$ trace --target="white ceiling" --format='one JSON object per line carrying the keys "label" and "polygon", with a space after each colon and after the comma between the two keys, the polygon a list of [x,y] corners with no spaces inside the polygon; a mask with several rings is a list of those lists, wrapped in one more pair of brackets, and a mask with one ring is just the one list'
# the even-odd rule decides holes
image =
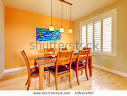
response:
{"label": "white ceiling", "polygon": [[[72,9],[72,19],[75,20],[92,12],[99,9],[103,8],[103,7],[115,2],[119,0],[65,0],[71,2],[73,4]],[[24,10],[33,12],[43,14],[49,16],[50,16],[50,8],[51,0],[3,0],[4,4],[7,6],[14,8],[16,8]],[[60,2],[57,0],[53,0],[53,16],[55,17],[59,17],[60,19],[61,15],[61,2]],[[64,4],[64,19],[69,19],[69,5]]]}

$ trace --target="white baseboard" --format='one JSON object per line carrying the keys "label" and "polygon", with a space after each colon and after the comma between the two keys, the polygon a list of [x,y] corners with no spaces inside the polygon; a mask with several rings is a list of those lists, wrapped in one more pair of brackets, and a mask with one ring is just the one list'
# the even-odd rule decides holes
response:
{"label": "white baseboard", "polygon": [[6,73],[18,71],[25,69],[27,68],[25,67],[20,67],[16,68],[8,69],[4,70],[4,75]]}
{"label": "white baseboard", "polygon": [[4,74],[4,73],[3,71],[0,75],[0,80]]}
{"label": "white baseboard", "polygon": [[117,74],[124,77],[127,77],[127,73],[122,72],[112,69],[108,68],[95,64],[93,64],[94,67],[102,69],[106,71],[108,71],[112,73]]}
{"label": "white baseboard", "polygon": [[[124,77],[127,77],[127,73],[122,72],[108,68],[95,64],[93,64],[94,67],[102,69],[106,71],[110,71],[109,72],[117,74]],[[4,70],[3,74],[1,74],[1,76],[0,77],[1,77],[6,73],[18,71],[26,69],[26,67],[17,67],[19,68],[15,68]],[[30,66],[33,67],[33,66],[34,65]]]}
{"label": "white baseboard", "polygon": [[[23,70],[28,68],[26,67],[20,67],[16,68],[8,69],[4,70],[3,74],[11,72],[13,72]],[[35,66],[31,65],[31,69],[32,68]]]}

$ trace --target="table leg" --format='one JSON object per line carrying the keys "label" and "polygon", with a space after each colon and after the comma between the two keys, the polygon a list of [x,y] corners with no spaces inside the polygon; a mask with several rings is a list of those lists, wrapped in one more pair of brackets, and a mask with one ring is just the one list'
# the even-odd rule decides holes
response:
{"label": "table leg", "polygon": [[92,56],[90,56],[89,59],[89,66],[88,64],[89,68],[89,75],[92,76]]}
{"label": "table leg", "polygon": [[39,67],[39,90],[43,90],[43,85],[44,73],[44,67],[45,66],[41,65]]}
{"label": "table leg", "polygon": [[34,64],[34,66],[36,70],[38,70],[37,63],[35,59]]}

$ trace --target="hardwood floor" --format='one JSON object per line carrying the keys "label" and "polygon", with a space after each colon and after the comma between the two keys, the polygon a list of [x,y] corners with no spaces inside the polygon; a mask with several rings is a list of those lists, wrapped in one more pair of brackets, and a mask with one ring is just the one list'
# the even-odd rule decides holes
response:
{"label": "hardwood floor", "polygon": [[[72,89],[70,89],[69,84],[68,77],[60,78],[59,78],[58,82],[58,86],[59,90],[92,90],[90,89],[97,90],[127,90],[127,78],[111,73],[97,68],[93,68],[93,77],[90,77],[89,81],[86,81],[85,72],[83,72],[83,76],[82,77],[80,72],[79,75],[80,84],[79,86],[77,85],[75,72],[73,72],[72,77]],[[22,90],[26,89],[25,84],[27,78],[26,71],[27,70],[21,70],[23,71],[9,73],[4,75],[4,76],[0,81],[0,90]],[[47,80],[44,80],[44,90],[55,90],[55,84],[54,79],[51,75],[51,85],[52,86],[48,87],[48,83]],[[38,90],[38,78],[34,79],[32,79],[32,81],[30,89],[33,90]]]}
{"label": "hardwood floor", "polygon": [[95,90],[127,90],[127,78],[114,74],[103,70],[97,68],[93,68],[93,72],[92,83],[92,89]]}
{"label": "hardwood floor", "polygon": [[[0,81],[0,90],[25,90],[26,88],[25,84],[27,77],[26,73],[27,74],[26,70],[21,70],[23,71],[16,72],[5,74],[3,78]],[[80,72],[79,71],[79,76],[80,84],[78,87],[76,79],[76,74],[73,70],[72,77],[72,89],[70,89],[69,84],[68,76],[67,78],[66,76],[63,78],[59,78],[58,81],[58,89],[61,90],[91,90],[92,86],[91,83],[92,85],[92,78],[90,77],[88,82],[86,79],[84,70],[83,73],[84,73],[82,77]],[[52,86],[48,87],[48,83],[47,80],[44,80],[44,90],[56,90],[55,85],[55,81],[54,77],[51,76],[51,85]],[[38,84],[39,78],[33,78],[31,84],[30,90],[38,90],[39,86]]]}

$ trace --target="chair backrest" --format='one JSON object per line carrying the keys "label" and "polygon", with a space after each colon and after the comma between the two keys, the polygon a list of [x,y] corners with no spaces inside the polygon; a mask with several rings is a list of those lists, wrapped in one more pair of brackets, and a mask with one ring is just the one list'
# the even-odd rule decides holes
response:
{"label": "chair backrest", "polygon": [[25,61],[27,68],[28,75],[30,75],[30,63],[28,58],[24,50],[22,51],[21,52],[21,53]]}
{"label": "chair backrest", "polygon": [[[85,64],[88,64],[88,60],[90,52],[90,50],[80,50],[78,56],[76,65],[78,66],[80,60],[81,61],[86,61]],[[78,67],[77,66],[77,68],[78,68]]]}
{"label": "chair backrest", "polygon": [[83,50],[88,50],[89,52],[89,56],[90,54],[91,48],[83,47]]}
{"label": "chair backrest", "polygon": [[79,53],[79,55],[85,55],[90,56],[90,50],[80,50]]}
{"label": "chair backrest", "polygon": [[60,51],[64,52],[68,52],[68,49],[66,48],[60,48]]}
{"label": "chair backrest", "polygon": [[73,51],[68,51],[70,52],[59,52],[57,53],[56,66],[55,65],[56,69],[55,71],[57,72],[55,72],[57,75],[58,69],[58,65],[64,65],[69,64],[70,66],[70,71],[71,69],[71,65],[72,61]]}
{"label": "chair backrest", "polygon": [[53,48],[49,48],[51,49],[44,49],[44,55],[46,56],[51,55],[55,55],[55,49]]}
{"label": "chair backrest", "polygon": [[91,52],[91,48],[84,47],[81,49],[86,50],[90,50]]}

